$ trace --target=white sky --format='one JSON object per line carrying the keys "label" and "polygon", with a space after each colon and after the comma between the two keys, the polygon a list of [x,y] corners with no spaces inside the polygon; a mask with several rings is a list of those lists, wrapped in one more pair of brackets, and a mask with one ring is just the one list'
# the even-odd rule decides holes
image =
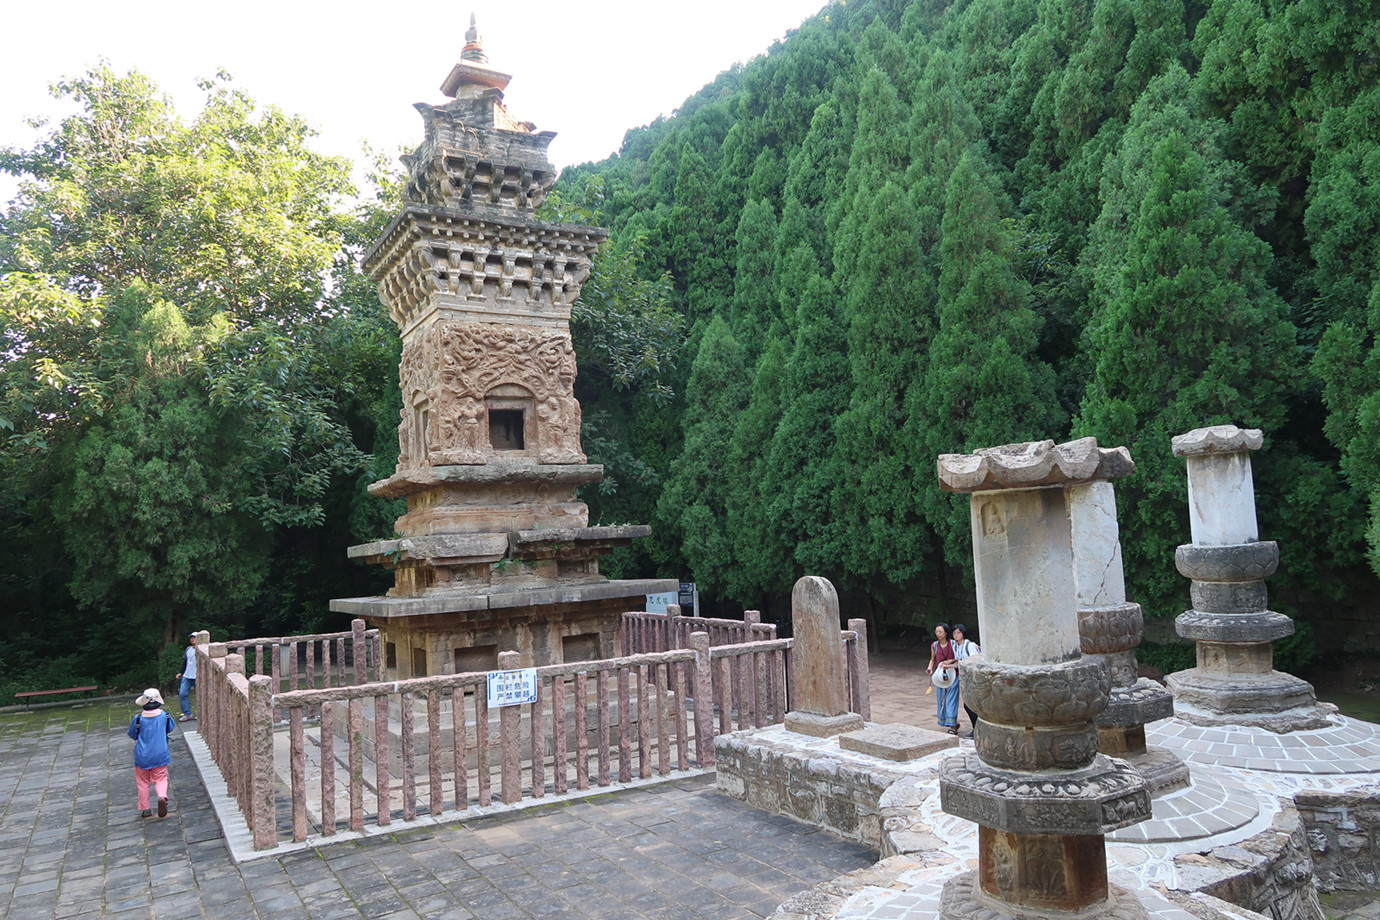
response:
{"label": "white sky", "polygon": [[[668,114],[725,68],[751,59],[823,7],[825,0],[704,0],[692,5],[653,0],[470,0],[460,3],[363,3],[358,0],[239,0],[224,5],[183,0],[64,0],[53,6],[33,1],[7,4],[0,18],[5,36],[0,61],[0,147],[28,147],[41,135],[24,124],[33,115],[56,121],[67,111],[47,94],[50,83],[80,74],[104,57],[118,73],[138,68],[174,99],[184,120],[195,116],[203,98],[194,81],[224,67],[254,99],[302,116],[318,129],[317,150],[359,160],[363,141],[388,152],[422,139],[422,119],[411,107],[414,102],[444,103],[438,87],[460,54],[471,11],[475,13],[491,66],[514,75],[505,97],[512,115],[558,133],[549,153],[557,167],[606,157],[620,146],[625,131]],[[0,174],[0,207],[14,195],[15,180]]]}

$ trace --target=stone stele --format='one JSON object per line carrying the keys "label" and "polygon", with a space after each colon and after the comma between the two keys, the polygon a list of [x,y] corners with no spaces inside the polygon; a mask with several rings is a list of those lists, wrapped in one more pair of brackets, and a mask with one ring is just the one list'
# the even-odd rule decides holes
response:
{"label": "stone stele", "polygon": [[828,737],[864,728],[863,716],[848,710],[848,680],[843,646],[840,640],[840,619],[838,597],[833,585],[827,579],[806,575],[797,581],[792,592],[792,616],[794,635],[792,654],[793,688],[793,710],[786,714],[784,726],[787,730],[819,737]]}

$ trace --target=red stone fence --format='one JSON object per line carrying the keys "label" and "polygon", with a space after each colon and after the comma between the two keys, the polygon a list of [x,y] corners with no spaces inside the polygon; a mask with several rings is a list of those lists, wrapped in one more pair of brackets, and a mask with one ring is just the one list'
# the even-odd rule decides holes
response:
{"label": "red stone fence", "polygon": [[681,616],[679,605],[669,605],[667,613],[629,612],[622,614],[619,635],[619,647],[623,655],[658,652],[688,648],[690,635],[696,632],[707,633],[712,647],[748,642],[773,640],[777,638],[775,624],[760,622],[760,612],[753,610],[745,611],[743,620],[706,618],[694,616]]}
{"label": "red stone fence", "polygon": [[[790,706],[790,639],[770,639],[712,646],[709,632],[685,633],[668,616],[654,614],[667,622],[661,634],[685,645],[599,661],[583,661],[537,668],[537,701],[488,712],[485,671],[383,682],[344,679],[377,674],[377,642],[358,620],[351,633],[201,645],[199,729],[252,833],[255,849],[273,849],[287,834],[295,841],[404,820],[504,803],[667,775],[676,770],[713,767],[716,734],[780,723]],[[853,620],[840,637],[846,646],[853,708],[869,716],[865,621]],[[274,668],[281,655],[258,650],[290,648],[290,663],[306,645],[340,649],[348,649],[318,670],[300,669],[296,675]],[[274,749],[289,778],[291,824],[279,830]],[[499,669],[517,668],[517,652],[503,652]],[[652,635],[655,623],[636,613],[631,621]],[[764,624],[722,621],[738,623],[742,637]],[[275,732],[276,716],[286,713],[287,730]],[[260,673],[245,676],[246,657]]]}

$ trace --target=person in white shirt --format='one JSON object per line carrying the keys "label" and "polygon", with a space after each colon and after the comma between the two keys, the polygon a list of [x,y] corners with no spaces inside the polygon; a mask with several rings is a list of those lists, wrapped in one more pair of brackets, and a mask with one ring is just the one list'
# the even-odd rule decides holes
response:
{"label": "person in white shirt", "polygon": [[184,670],[175,676],[180,680],[179,697],[181,713],[177,721],[184,722],[194,719],[190,706],[189,693],[195,688],[197,675],[196,647],[199,633],[194,632],[189,635],[189,644],[184,653]]}
{"label": "person in white shirt", "polygon": [[[966,638],[966,627],[962,624],[955,624],[952,630],[955,661],[960,661],[966,658],[977,656],[981,654],[981,648],[975,643]],[[963,707],[970,719],[972,730],[967,734],[967,738],[973,738],[979,720],[977,714],[964,701]]]}

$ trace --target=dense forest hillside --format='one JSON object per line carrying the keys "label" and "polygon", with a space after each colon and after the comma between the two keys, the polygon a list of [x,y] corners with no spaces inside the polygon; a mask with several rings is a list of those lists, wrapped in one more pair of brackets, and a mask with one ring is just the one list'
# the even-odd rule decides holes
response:
{"label": "dense forest hillside", "polygon": [[937,491],[935,455],[1027,439],[1090,436],[1132,449],[1139,473],[1118,485],[1129,584],[1149,616],[1172,617],[1184,608],[1186,582],[1172,569],[1173,547],[1188,538],[1185,476],[1169,438],[1208,423],[1264,428],[1267,447],[1254,457],[1263,538],[1280,540],[1283,556],[1275,592],[1321,610],[1380,571],[1380,114],[1380,26],[1369,5],[1290,0],[972,0],[948,3],[837,0],[762,57],[719,77],[666,120],[629,132],[617,157],[565,171],[560,188],[568,199],[589,198],[648,280],[664,277],[688,330],[672,401],[594,388],[581,394],[610,456],[639,457],[646,475],[592,501],[605,520],[650,520],[656,537],[625,569],[693,578],[710,600],[781,614],[789,584],[805,571],[834,578],[852,606],[886,624],[921,623],[964,608],[971,564],[966,501]]}
{"label": "dense forest hillside", "polygon": [[[1130,594],[1163,623],[1182,610],[1188,593],[1171,557],[1188,533],[1184,468],[1170,453],[1170,436],[1212,422],[1264,428],[1267,444],[1254,458],[1262,538],[1280,541],[1283,560],[1270,585],[1276,608],[1346,632],[1375,610],[1380,534],[1380,21],[1371,5],[1308,0],[836,0],[761,57],[721,75],[667,118],[629,132],[617,157],[565,170],[546,214],[612,228],[573,316],[586,450],[609,476],[586,494],[595,523],[651,522],[655,536],[609,561],[608,573],[694,579],[711,610],[757,607],[782,620],[791,583],[804,572],[835,580],[850,614],[872,617],[883,637],[970,609],[971,567],[966,504],[937,490],[935,455],[1020,440],[1090,435],[1131,449],[1140,470],[1117,486]],[[143,76],[97,69],[55,87],[77,110],[31,150],[0,150],[0,166],[23,183],[0,219],[0,692],[87,683],[140,686],[174,672],[184,630],[207,627],[243,636],[332,628],[327,599],[382,591],[388,573],[348,562],[346,546],[389,535],[398,508],[363,491],[396,462],[398,337],[356,261],[397,205],[396,173],[381,166],[373,203],[350,209],[349,164],[315,154],[303,120],[256,104],[222,75],[206,82],[206,109],[186,124]],[[1307,630],[1280,658],[1297,666],[1308,654]]]}

